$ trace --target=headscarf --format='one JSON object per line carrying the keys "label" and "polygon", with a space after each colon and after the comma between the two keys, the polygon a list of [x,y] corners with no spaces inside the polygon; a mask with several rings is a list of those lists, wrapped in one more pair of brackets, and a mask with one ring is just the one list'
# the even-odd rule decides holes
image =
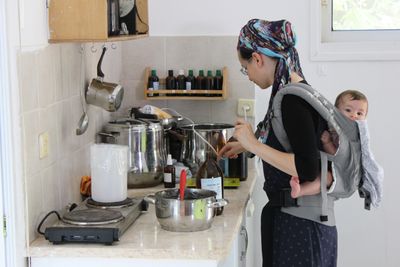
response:
{"label": "headscarf", "polygon": [[258,129],[256,133],[257,137],[261,136],[264,142],[269,132],[269,121],[272,111],[272,103],[275,95],[283,86],[290,82],[290,74],[292,70],[304,79],[297,51],[295,47],[296,41],[296,36],[289,21],[285,20],[273,21],[269,21],[258,19],[252,19],[242,28],[239,35],[237,49],[243,47],[258,53],[260,53],[278,60],[275,71],[274,82],[272,86],[272,90],[267,113],[264,119],[257,127]]}

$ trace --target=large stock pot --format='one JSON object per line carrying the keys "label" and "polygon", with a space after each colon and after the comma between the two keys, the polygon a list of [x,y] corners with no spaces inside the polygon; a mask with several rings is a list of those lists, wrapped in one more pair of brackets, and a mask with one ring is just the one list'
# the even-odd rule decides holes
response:
{"label": "large stock pot", "polygon": [[222,123],[207,123],[203,124],[195,124],[183,126],[180,127],[180,130],[183,136],[183,142],[181,152],[181,157],[184,163],[188,165],[193,173],[196,173],[199,167],[206,159],[207,152],[212,150],[209,146],[203,139],[204,139],[218,152],[227,142],[229,138],[233,136],[234,129],[234,125],[230,124]]}
{"label": "large stock pot", "polygon": [[130,149],[129,158],[128,181],[128,188],[141,188],[154,186],[160,184],[163,180],[163,170],[166,158],[164,148],[163,127],[159,123],[148,121],[144,121],[128,118],[124,118],[109,122],[103,127],[103,131],[98,134],[98,142],[110,143],[112,144],[127,145]]}

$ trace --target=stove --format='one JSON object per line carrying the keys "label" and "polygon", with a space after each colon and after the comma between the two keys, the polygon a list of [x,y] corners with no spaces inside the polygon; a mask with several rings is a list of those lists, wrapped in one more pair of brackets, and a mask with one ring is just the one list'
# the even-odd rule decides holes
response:
{"label": "stove", "polygon": [[88,198],[70,211],[65,213],[55,224],[46,228],[44,234],[45,238],[54,244],[69,243],[102,243],[110,246],[114,241],[118,241],[122,235],[133,222],[137,219],[141,212],[147,210],[148,204],[142,199],[128,198],[123,201],[110,203],[97,202],[90,198]]}

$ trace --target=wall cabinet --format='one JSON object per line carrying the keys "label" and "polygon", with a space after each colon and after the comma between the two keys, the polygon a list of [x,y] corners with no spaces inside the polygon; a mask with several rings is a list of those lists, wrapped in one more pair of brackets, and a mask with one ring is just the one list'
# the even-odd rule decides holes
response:
{"label": "wall cabinet", "polygon": [[148,90],[147,87],[148,79],[152,70],[149,67],[145,69],[144,88],[144,95],[146,100],[166,100],[170,99],[191,100],[224,100],[227,98],[227,94],[228,72],[227,67],[222,67],[222,77],[223,79],[222,90],[207,90],[203,89],[189,90],[176,90],[165,89],[165,85],[166,83],[165,78],[159,78],[159,84],[160,88],[156,91]]}
{"label": "wall cabinet", "polygon": [[148,0],[135,0],[137,13],[136,18],[136,31],[143,34],[108,36],[108,7],[107,0],[50,0],[48,6],[49,32],[49,43],[68,42],[110,42],[128,40],[140,38],[148,36],[149,29],[148,16]]}

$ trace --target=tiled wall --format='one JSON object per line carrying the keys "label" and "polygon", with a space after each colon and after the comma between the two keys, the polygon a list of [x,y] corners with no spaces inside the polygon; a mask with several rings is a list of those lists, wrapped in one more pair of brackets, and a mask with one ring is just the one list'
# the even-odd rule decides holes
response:
{"label": "tiled wall", "polygon": [[[37,237],[36,228],[39,222],[47,212],[64,208],[67,203],[80,201],[79,188],[80,176],[90,174],[89,158],[90,160],[89,148],[94,141],[96,133],[110,117],[125,116],[129,107],[150,104],[160,107],[170,107],[197,122],[222,122],[233,123],[236,117],[237,98],[254,98],[254,85],[239,72],[240,67],[236,53],[236,37],[152,37],[144,39],[122,42],[115,50],[109,49],[103,61],[103,69],[107,81],[121,82],[125,89],[125,93],[122,108],[113,115],[93,106],[88,105],[89,127],[85,135],[77,136],[75,130],[82,111],[79,92],[85,88],[81,76],[81,48],[79,44],[50,45],[41,50],[30,52],[21,52],[19,58],[19,74],[24,152],[24,171],[27,199],[27,215],[29,231],[29,243]],[[144,101],[144,70],[147,66],[156,69],[160,77],[165,77],[168,69],[194,69],[196,76],[199,69],[212,70],[226,66],[229,74],[228,85],[228,99],[223,101],[196,101],[190,100]],[[95,74],[96,64],[99,57],[101,45],[97,45],[97,51],[93,53],[91,44],[86,44],[84,80],[87,84]],[[49,156],[39,160],[39,146],[38,137],[41,132],[49,132]]]}
{"label": "tiled wall", "polygon": [[[62,45],[50,45],[43,49],[30,52],[22,52],[19,56],[19,75],[21,110],[24,151],[24,172],[27,201],[27,216],[30,242],[37,236],[36,229],[40,219],[48,212],[55,209],[59,210],[65,207],[68,203],[80,201],[79,188],[80,176],[89,174],[89,148],[94,139],[95,134],[104,120],[108,119],[108,115],[96,107],[88,106],[89,122],[89,127],[85,135],[77,136],[75,132],[78,121],[82,113],[80,98],[80,90],[84,90],[84,77],[88,70],[81,72],[81,67],[86,68],[81,63],[80,45],[74,44],[64,44]],[[42,159],[39,158],[39,134],[47,131],[49,138],[49,151],[48,156]],[[84,62],[88,61],[85,55]]]}
{"label": "tiled wall", "polygon": [[[237,98],[254,98],[254,85],[239,71],[241,67],[237,58],[236,49],[237,37],[208,37],[153,37],[132,41],[122,43],[122,69],[121,82],[127,90],[122,108],[133,106],[142,106],[146,103],[160,107],[168,107],[176,110],[183,115],[187,116],[196,122],[219,122],[234,123],[236,118]],[[168,69],[173,69],[176,76],[179,69],[184,69],[186,75],[188,69],[193,69],[196,77],[199,69],[212,70],[215,75],[215,69],[220,69],[225,66],[228,68],[228,100],[204,101],[182,100],[154,100],[148,101],[144,100],[144,71],[146,66],[156,70],[159,78],[166,78]]]}

